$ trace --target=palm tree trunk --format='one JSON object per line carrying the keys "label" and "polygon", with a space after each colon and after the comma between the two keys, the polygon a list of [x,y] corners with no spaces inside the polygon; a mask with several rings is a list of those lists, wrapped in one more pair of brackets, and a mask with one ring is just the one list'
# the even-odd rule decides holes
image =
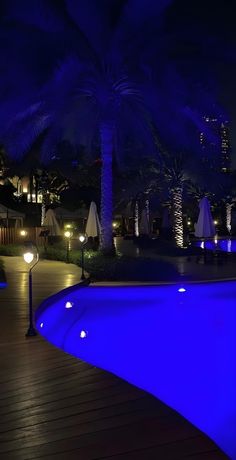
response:
{"label": "palm tree trunk", "polygon": [[30,203],[32,203],[33,199],[32,201],[33,187],[33,173],[31,170],[30,174],[29,187]]}
{"label": "palm tree trunk", "polygon": [[150,221],[150,202],[148,198],[145,201],[145,207],[146,217],[148,224],[149,231],[148,233],[149,237],[151,232]]}
{"label": "palm tree trunk", "polygon": [[41,226],[45,225],[44,224],[45,217],[46,213],[46,193],[44,190],[42,193],[42,197],[41,214]]}
{"label": "palm tree trunk", "polygon": [[135,236],[138,237],[139,237],[139,216],[140,218],[139,213],[139,202],[137,198],[135,202],[134,217],[134,224]]}
{"label": "palm tree trunk", "polygon": [[101,175],[101,236],[100,247],[103,252],[108,253],[114,250],[113,246],[112,227],[113,210],[112,189],[112,164],[113,142],[113,131],[112,126],[108,123],[102,123],[100,127],[101,145],[102,166]]}
{"label": "palm tree trunk", "polygon": [[226,226],[229,233],[230,235],[231,229],[231,220],[232,210],[233,204],[231,203],[226,203]]}
{"label": "palm tree trunk", "polygon": [[173,215],[173,227],[174,237],[176,242],[176,246],[183,247],[183,225],[182,204],[182,194],[183,192],[182,187],[176,187],[171,190],[172,205]]}

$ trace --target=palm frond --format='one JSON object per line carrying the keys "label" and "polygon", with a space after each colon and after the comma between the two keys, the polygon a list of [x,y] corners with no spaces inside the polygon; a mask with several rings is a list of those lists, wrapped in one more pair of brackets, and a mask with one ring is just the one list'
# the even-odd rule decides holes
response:
{"label": "palm frond", "polygon": [[46,129],[50,126],[51,120],[50,116],[41,114],[35,114],[34,117],[19,119],[14,123],[14,119],[8,130],[3,138],[4,144],[8,153],[12,158],[20,160],[30,149],[39,136],[44,133]]}
{"label": "palm frond", "polygon": [[48,31],[52,32],[59,31],[63,31],[65,23],[63,15],[61,9],[57,7],[57,4],[51,0],[25,0],[22,2],[16,2],[13,0],[8,0],[5,4],[5,12],[6,18],[14,19],[23,23],[31,26],[33,25],[44,31]]}

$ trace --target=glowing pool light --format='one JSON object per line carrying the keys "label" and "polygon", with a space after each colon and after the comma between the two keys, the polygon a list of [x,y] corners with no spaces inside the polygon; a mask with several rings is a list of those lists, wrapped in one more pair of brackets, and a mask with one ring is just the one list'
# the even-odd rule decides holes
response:
{"label": "glowing pool light", "polygon": [[186,290],[186,289],[182,287],[178,289],[178,292],[182,293],[187,291]]}
{"label": "glowing pool light", "polygon": [[73,306],[73,302],[67,301],[65,304],[65,308],[68,309],[72,308]]}
{"label": "glowing pool light", "polygon": [[40,324],[40,328],[43,328],[44,323],[42,321]]}
{"label": "glowing pool light", "polygon": [[[59,348],[95,366],[109,371],[154,395],[182,415],[216,442],[226,453],[230,459],[236,459],[236,361],[235,357],[236,343],[236,312],[235,308],[236,290],[236,281],[196,284],[188,284],[185,294],[180,296],[177,285],[111,287],[93,286],[70,289],[74,305],[69,314],[65,307],[69,294],[62,291],[61,296],[57,294],[57,301],[47,299],[36,312],[36,325],[42,335]],[[89,340],[80,336],[83,331],[89,331]],[[44,328],[39,327],[43,321]]]}
{"label": "glowing pool light", "polygon": [[81,330],[80,333],[80,338],[82,339],[87,338],[87,331],[83,330]]}

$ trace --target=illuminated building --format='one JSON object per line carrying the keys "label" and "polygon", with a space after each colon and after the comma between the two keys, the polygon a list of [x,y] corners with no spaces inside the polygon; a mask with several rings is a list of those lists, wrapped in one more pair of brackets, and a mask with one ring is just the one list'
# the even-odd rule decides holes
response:
{"label": "illuminated building", "polygon": [[230,171],[231,157],[230,135],[229,122],[221,117],[216,118],[216,117],[205,116],[204,121],[207,127],[201,131],[200,136],[200,143],[202,148],[203,154],[203,161],[205,162],[211,160],[218,164],[221,171],[226,173]]}
{"label": "illuminated building", "polygon": [[230,159],[231,161],[230,154],[231,153],[230,142],[229,123],[226,121],[221,123],[220,129],[221,145],[221,171],[224,172],[229,172],[230,170]]}

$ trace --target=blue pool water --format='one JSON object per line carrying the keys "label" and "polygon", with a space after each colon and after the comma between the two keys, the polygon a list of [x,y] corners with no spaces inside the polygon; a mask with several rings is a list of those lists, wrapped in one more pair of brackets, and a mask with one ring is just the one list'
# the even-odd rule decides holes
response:
{"label": "blue pool water", "polygon": [[236,459],[236,335],[236,282],[216,282],[218,283],[192,284],[185,285],[181,293],[177,285],[128,287],[99,287],[93,286],[71,289],[63,292],[55,299],[42,304],[36,314],[36,325],[39,332],[52,343],[69,353],[87,362],[116,374],[131,383],[151,393],[181,414],[215,441],[232,459]]}
{"label": "blue pool water", "polygon": [[221,250],[227,252],[236,252],[236,240],[234,239],[214,239],[212,240],[198,241],[194,243],[196,246],[210,250]]}

